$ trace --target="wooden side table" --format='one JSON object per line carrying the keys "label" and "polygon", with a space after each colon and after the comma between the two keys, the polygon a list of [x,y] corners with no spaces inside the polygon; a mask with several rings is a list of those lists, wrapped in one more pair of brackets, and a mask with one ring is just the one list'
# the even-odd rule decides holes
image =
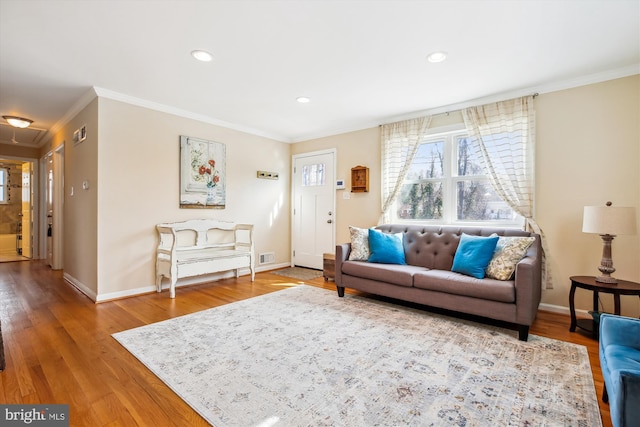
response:
{"label": "wooden side table", "polygon": [[335,280],[335,254],[331,253],[323,253],[323,275],[326,282],[330,279]]}
{"label": "wooden side table", "polygon": [[571,322],[570,331],[575,333],[576,327],[591,333],[594,338],[598,338],[598,324],[595,320],[589,319],[576,319],[574,298],[576,289],[580,288],[593,291],[593,311],[598,312],[598,299],[600,292],[604,293],[613,294],[614,302],[614,314],[620,315],[620,295],[636,295],[640,297],[640,283],[622,280],[616,284],[612,284],[597,282],[594,276],[570,276],[571,284],[571,288],[569,296],[569,302],[571,318]]}

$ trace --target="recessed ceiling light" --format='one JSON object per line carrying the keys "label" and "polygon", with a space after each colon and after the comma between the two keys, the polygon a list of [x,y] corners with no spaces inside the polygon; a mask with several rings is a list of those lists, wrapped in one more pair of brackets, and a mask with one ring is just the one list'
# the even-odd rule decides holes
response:
{"label": "recessed ceiling light", "polygon": [[432,63],[436,63],[443,62],[447,57],[447,53],[445,52],[439,51],[441,52],[434,52],[430,54],[427,56],[427,60]]}
{"label": "recessed ceiling light", "polygon": [[207,62],[211,61],[213,59],[213,55],[211,53],[201,50],[195,50],[191,52],[191,55],[196,59],[200,61]]}
{"label": "recessed ceiling light", "polygon": [[310,102],[310,98],[306,97],[302,96],[304,97],[300,97],[296,98],[297,102],[302,103],[306,103]]}

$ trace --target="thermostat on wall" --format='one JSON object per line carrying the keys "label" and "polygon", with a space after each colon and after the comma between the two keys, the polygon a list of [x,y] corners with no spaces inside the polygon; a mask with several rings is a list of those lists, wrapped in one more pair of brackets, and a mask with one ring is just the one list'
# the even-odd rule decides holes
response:
{"label": "thermostat on wall", "polygon": [[336,189],[340,190],[345,189],[345,183],[343,179],[340,179],[336,181]]}

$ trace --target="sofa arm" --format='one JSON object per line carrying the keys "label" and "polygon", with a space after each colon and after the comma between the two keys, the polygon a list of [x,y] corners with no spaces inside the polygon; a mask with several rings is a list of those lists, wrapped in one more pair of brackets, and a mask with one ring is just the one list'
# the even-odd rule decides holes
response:
{"label": "sofa arm", "polygon": [[336,246],[335,265],[335,276],[334,281],[335,279],[336,286],[341,287],[342,279],[342,265],[344,261],[348,260],[349,255],[351,247],[350,243],[344,243]]}
{"label": "sofa arm", "polygon": [[624,345],[626,347],[630,347],[640,351],[640,319],[625,317],[602,313],[600,317],[599,325],[600,329],[600,347],[604,348],[609,345],[614,344]]}
{"label": "sofa arm", "polygon": [[527,256],[517,264],[515,274],[516,310],[516,315],[517,323],[523,325],[531,325],[535,319],[541,299],[541,268],[539,259],[534,256]]}

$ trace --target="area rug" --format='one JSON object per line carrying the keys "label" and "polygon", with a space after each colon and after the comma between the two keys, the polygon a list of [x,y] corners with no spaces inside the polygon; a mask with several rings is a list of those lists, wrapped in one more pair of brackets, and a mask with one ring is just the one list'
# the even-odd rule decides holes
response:
{"label": "area rug", "polygon": [[298,267],[292,267],[274,271],[271,273],[278,275],[293,278],[304,281],[307,280],[311,280],[322,276],[323,272],[320,270]]}
{"label": "area rug", "polygon": [[531,335],[528,342],[518,341],[515,332],[352,295],[339,298],[334,292],[303,285],[115,334],[116,339],[213,426],[516,426],[536,425],[557,426],[602,426],[586,347]]}

